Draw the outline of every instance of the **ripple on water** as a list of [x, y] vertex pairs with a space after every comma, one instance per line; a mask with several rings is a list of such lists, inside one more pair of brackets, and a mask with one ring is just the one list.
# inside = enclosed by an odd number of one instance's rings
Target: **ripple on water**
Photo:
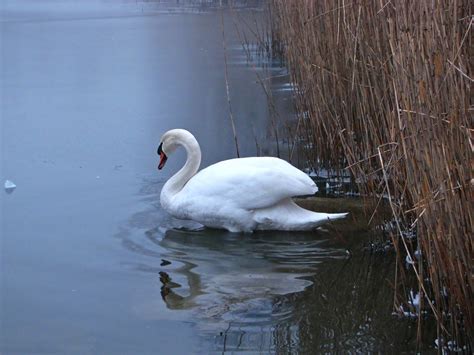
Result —
[[343, 249], [333, 247], [324, 235], [308, 233], [271, 232], [248, 234], [238, 234], [201, 228], [196, 230], [170, 229], [165, 232], [159, 227], [150, 228], [145, 228], [139, 233], [135, 232], [123, 239], [123, 245], [128, 249], [145, 257], [142, 262], [136, 264], [136, 270], [151, 272], [165, 272], [167, 276], [162, 281], [162, 297], [168, 308], [190, 310], [200, 320], [198, 326], [204, 330], [214, 332], [222, 330], [231, 322], [237, 324], [241, 327], [258, 325], [263, 326], [271, 326], [291, 316], [291, 307], [287, 304], [283, 307], [275, 302], [276, 297], [302, 291], [313, 283], [308, 278], [317, 272], [318, 265], [326, 260], [346, 257]]
[[280, 232], [259, 232], [251, 234], [238, 234], [225, 231], [207, 229], [197, 224], [174, 220], [159, 211], [159, 206], [155, 206], [156, 210], [137, 213], [130, 221], [130, 227], [120, 235], [124, 247], [137, 255], [134, 262], [127, 263], [135, 270], [159, 275], [162, 299], [168, 309], [186, 311], [199, 330], [207, 339], [214, 339], [216, 349], [252, 350], [259, 349], [271, 350], [278, 346], [282, 334], [287, 334], [285, 349], [291, 346], [294, 340], [295, 310], [291, 297], [313, 285], [312, 276], [316, 274], [322, 263], [346, 257], [345, 250], [336, 246], [327, 232], [300, 233]]

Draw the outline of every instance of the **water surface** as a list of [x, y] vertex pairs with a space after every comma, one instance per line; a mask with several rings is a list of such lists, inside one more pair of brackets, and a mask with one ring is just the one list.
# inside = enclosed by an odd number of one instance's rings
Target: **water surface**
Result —
[[[11, 194], [1, 191], [0, 352], [7, 354], [153, 354], [181, 354], [232, 351], [266, 352], [361, 351], [402, 351], [413, 348], [411, 323], [394, 319], [391, 315], [392, 290], [388, 287], [394, 267], [389, 259], [357, 252], [368, 237], [364, 232], [330, 228], [312, 233], [257, 233], [249, 235], [199, 229], [194, 225], [172, 219], [159, 207], [159, 193], [164, 182], [184, 163], [183, 152], [172, 157], [163, 172], [158, 173], [156, 150], [162, 132], [178, 126], [192, 131], [201, 143], [204, 166], [236, 156], [225, 88], [221, 12], [211, 9], [182, 8], [171, 2], [161, 7], [139, 1], [97, 2], [3, 0], [1, 10], [1, 182], [10, 179], [18, 186]], [[255, 69], [264, 77], [275, 76], [273, 90], [278, 107], [288, 110], [291, 94], [284, 89], [286, 71], [277, 65], [264, 69], [248, 65], [229, 12], [224, 14], [232, 105], [242, 156], [277, 153], [266, 96], [256, 78]], [[240, 9], [242, 16], [257, 19], [261, 11]]]

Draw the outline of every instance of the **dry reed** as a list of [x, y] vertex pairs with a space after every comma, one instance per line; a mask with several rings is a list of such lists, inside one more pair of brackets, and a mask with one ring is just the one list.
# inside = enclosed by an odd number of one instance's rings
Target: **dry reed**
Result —
[[229, 112], [229, 117], [233, 134], [236, 153], [237, 158], [241, 157], [240, 156], [238, 140], [233, 112], [232, 108], [229, 85], [228, 74], [227, 48], [226, 41], [225, 29], [224, 20], [224, 15], [221, 9], [221, 19], [222, 39], [224, 59], [224, 74], [227, 100]]
[[[395, 248], [399, 253], [397, 265], [402, 265], [401, 252], [416, 260], [414, 253], [417, 247], [421, 253], [421, 261], [410, 263], [416, 277], [422, 301], [421, 308], [430, 311], [438, 321], [438, 339], [452, 340], [472, 348], [474, 325], [472, 260], [474, 256], [472, 191], [474, 182], [472, 174], [473, 135], [472, 118], [473, 103], [471, 88], [473, 80], [472, 55], [473, 3], [468, 0], [449, 1], [437, 0], [432, 1], [330, 0], [270, 0], [275, 33], [284, 46], [284, 54], [293, 81], [297, 86], [297, 104], [300, 114], [300, 134], [311, 148], [307, 152], [316, 168], [349, 168], [364, 193], [388, 197], [396, 226], [393, 236]], [[396, 271], [396, 283], [403, 282], [404, 276], [401, 269]], [[400, 298], [396, 290], [394, 308], [400, 310]], [[419, 311], [418, 323], [420, 331], [423, 318]]]

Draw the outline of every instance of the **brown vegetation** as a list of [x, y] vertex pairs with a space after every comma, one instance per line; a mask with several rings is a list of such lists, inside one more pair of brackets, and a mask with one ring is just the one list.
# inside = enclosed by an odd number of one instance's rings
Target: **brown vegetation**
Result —
[[[386, 197], [390, 204], [396, 226], [393, 238], [399, 257], [398, 265], [402, 264], [402, 254], [409, 254], [414, 261], [413, 249], [420, 248], [423, 261], [412, 265], [422, 297], [422, 308], [431, 311], [438, 323], [438, 338], [472, 345], [474, 326], [473, 292], [474, 288], [472, 262], [474, 256], [472, 191], [474, 182], [472, 174], [473, 135], [472, 118], [473, 102], [471, 90], [473, 79], [472, 63], [473, 29], [472, 2], [468, 0], [450, 1], [389, 1], [271, 0], [272, 20], [284, 47], [284, 54], [293, 81], [297, 86], [297, 103], [300, 114], [299, 133], [312, 148], [306, 152], [317, 167], [349, 168], [363, 193]], [[404, 282], [403, 270], [398, 268], [395, 277], [397, 286]], [[395, 291], [394, 307], [398, 310], [402, 300]], [[410, 228], [416, 237], [415, 243], [405, 236]], [[419, 315], [419, 330], [423, 320]]]

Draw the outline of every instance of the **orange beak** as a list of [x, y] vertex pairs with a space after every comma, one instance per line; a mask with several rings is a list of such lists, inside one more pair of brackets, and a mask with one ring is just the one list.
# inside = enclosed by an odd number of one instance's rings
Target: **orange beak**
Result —
[[167, 157], [165, 153], [163, 152], [162, 147], [163, 143], [160, 143], [160, 144], [157, 150], [157, 153], [160, 157], [160, 161], [158, 167], [159, 170], [161, 170], [164, 166], [167, 160]]
[[167, 157], [165, 153], [164, 152], [160, 152], [160, 161], [158, 167], [159, 170], [161, 170], [164, 166], [167, 160]]

